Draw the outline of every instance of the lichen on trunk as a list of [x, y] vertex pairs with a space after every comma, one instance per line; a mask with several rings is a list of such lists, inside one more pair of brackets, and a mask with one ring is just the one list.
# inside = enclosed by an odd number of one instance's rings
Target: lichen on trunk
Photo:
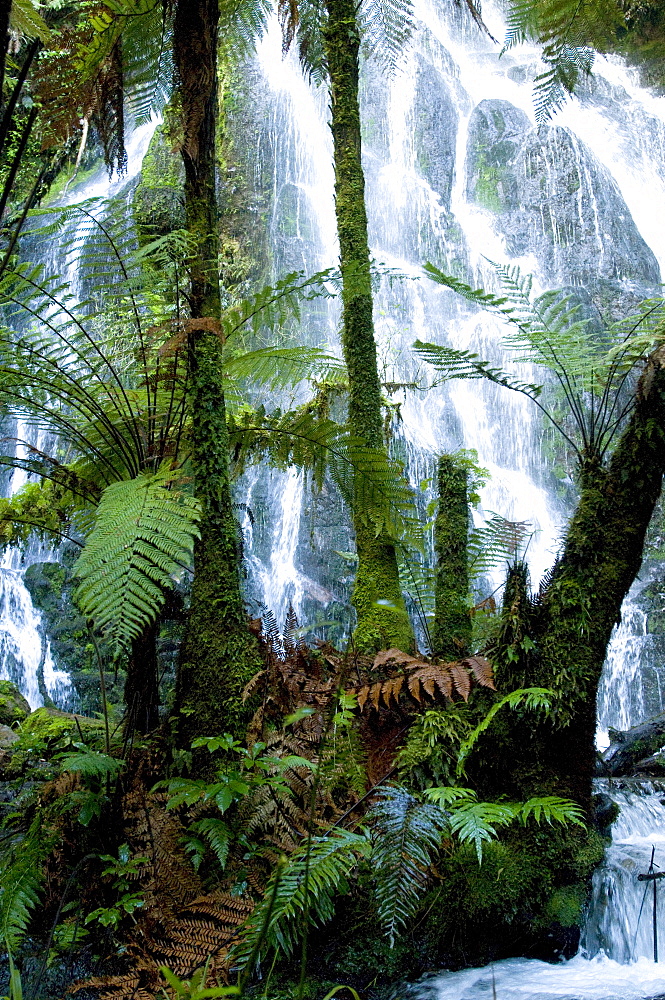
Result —
[[[373, 448], [383, 448], [382, 393], [378, 373], [373, 320], [373, 303], [361, 150], [360, 114], [358, 96], [359, 37], [354, 0], [326, 0], [327, 23], [324, 32], [324, 47], [330, 83], [335, 172], [335, 204], [340, 250], [343, 314], [342, 345], [349, 378], [348, 420], [352, 432]], [[371, 651], [388, 646], [411, 650], [414, 638], [401, 591], [394, 539], [376, 535], [359, 510], [353, 510], [353, 517], [359, 565], [352, 600], [358, 619], [353, 641], [361, 651]]]

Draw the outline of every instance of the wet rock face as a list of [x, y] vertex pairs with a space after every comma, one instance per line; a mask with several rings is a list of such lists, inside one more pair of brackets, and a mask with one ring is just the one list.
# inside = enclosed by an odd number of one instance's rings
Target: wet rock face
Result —
[[622, 312], [653, 291], [661, 279], [656, 258], [640, 235], [614, 179], [581, 141], [564, 128], [553, 126], [536, 130], [521, 111], [505, 101], [485, 100], [475, 108], [470, 122], [467, 155], [468, 195], [474, 202], [497, 214], [497, 228], [505, 238], [507, 255], [513, 258], [533, 254], [545, 271], [563, 284], [585, 286], [604, 315]]
[[29, 704], [20, 692], [17, 686], [8, 680], [0, 680], [0, 725], [5, 727], [10, 726], [14, 723], [22, 721], [30, 714], [31, 710]]
[[458, 118], [457, 111], [448, 87], [442, 76], [431, 64], [423, 62], [418, 69], [414, 107], [414, 139], [418, 168], [433, 190], [440, 195], [442, 204], [446, 209], [450, 208], [454, 171]]

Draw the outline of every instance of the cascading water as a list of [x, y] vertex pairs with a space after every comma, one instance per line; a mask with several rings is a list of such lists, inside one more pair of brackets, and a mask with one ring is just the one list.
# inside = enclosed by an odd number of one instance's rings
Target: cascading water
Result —
[[[426, 259], [478, 285], [493, 287], [494, 270], [487, 261], [519, 263], [540, 288], [565, 287], [576, 293], [588, 316], [615, 319], [658, 290], [665, 261], [665, 99], [646, 92], [620, 60], [598, 58], [594, 76], [579, 99], [569, 103], [549, 126], [537, 129], [533, 122], [532, 81], [538, 70], [538, 52], [527, 47], [500, 53], [452, 4], [415, 0], [416, 32], [401, 68], [388, 80], [369, 60], [363, 68], [361, 90], [370, 239], [374, 258], [415, 280], [383, 282], [377, 294], [375, 319], [381, 371], [386, 382], [425, 384], [426, 377], [410, 351], [415, 338], [472, 350], [494, 363], [502, 363], [501, 326], [420, 277]], [[637, 921], [645, 888], [635, 875], [648, 868], [652, 844], [656, 846], [656, 862], [665, 865], [665, 793], [657, 788], [615, 784], [598, 788], [622, 807], [605, 863], [595, 875], [593, 898], [579, 956], [558, 966], [523, 959], [497, 963], [494, 968], [439, 975], [415, 988], [414, 996], [445, 1000], [577, 998], [627, 1000], [665, 995], [665, 966], [653, 964], [649, 900]], [[432, 477], [437, 452], [472, 447], [492, 477], [482, 492], [482, 508], [531, 525], [534, 534], [527, 553], [534, 583], [552, 563], [572, 500], [571, 479], [528, 401], [489, 384], [457, 382], [432, 392], [411, 392], [403, 396], [396, 445], [414, 485]], [[323, 93], [306, 85], [293, 57], [283, 61], [277, 24], [262, 43], [251, 72], [252, 103], [238, 116], [248, 151], [246, 165], [258, 202], [268, 206], [272, 261], [278, 273], [300, 266], [309, 272], [335, 264], [332, 157]], [[257, 517], [248, 534], [251, 594], [282, 616], [290, 600], [305, 619], [348, 600], [348, 579], [339, 558], [350, 548], [348, 522], [334, 502], [322, 505], [299, 483], [303, 509], [296, 513], [296, 472], [274, 474], [254, 470], [246, 486], [251, 502], [278, 517]], [[626, 602], [609, 651], [598, 703], [602, 743], [609, 727], [624, 728], [663, 708], [657, 641], [650, 633], [642, 598], [651, 573], [648, 567]], [[328, 327], [319, 315], [310, 335], [311, 342], [337, 344], [338, 313], [328, 309]], [[482, 12], [495, 38], [505, 33], [500, 9], [486, 3]], [[660, 903], [657, 922], [665, 951], [665, 911]], [[320, 591], [303, 587], [303, 580], [317, 581]], [[526, 369], [523, 381], [538, 380]]]
[[[0, 679], [7, 679], [16, 684], [33, 709], [42, 706], [47, 698], [61, 709], [76, 708], [77, 695], [67, 671], [59, 668], [54, 661], [49, 639], [45, 632], [40, 612], [34, 607], [30, 594], [24, 583], [24, 573], [32, 564], [51, 561], [56, 557], [52, 548], [32, 538], [21, 552], [15, 548], [5, 548], [0, 564]], [[137, 129], [127, 143], [128, 163], [126, 174], [110, 183], [104, 166], [85, 183], [72, 191], [66, 201], [67, 205], [92, 198], [113, 196], [137, 176], [148, 144], [156, 126], [154, 122]], [[70, 253], [65, 259], [57, 246], [50, 251], [50, 266], [55, 273], [60, 269], [72, 295], [78, 294], [78, 258], [83, 240], [83, 230], [90, 224], [86, 221], [80, 232], [69, 233], [67, 239], [78, 247], [78, 252]], [[28, 447], [40, 448], [43, 443], [33, 428], [19, 420], [12, 433], [16, 440], [16, 455], [28, 454]], [[25, 485], [30, 476], [23, 470], [15, 469], [9, 481], [5, 496], [12, 496]]]

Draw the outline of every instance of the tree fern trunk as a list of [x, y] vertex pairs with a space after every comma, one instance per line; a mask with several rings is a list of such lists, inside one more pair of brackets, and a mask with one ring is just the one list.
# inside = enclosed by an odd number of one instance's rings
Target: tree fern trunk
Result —
[[[221, 341], [214, 331], [203, 328], [190, 334], [189, 365], [192, 456], [197, 495], [203, 504], [201, 535], [195, 549], [195, 564], [190, 613], [178, 671], [176, 697], [181, 743], [187, 743], [194, 735], [241, 731], [244, 717], [241, 695], [245, 683], [261, 666], [255, 639], [249, 631], [240, 586], [238, 538], [229, 478], [228, 440], [221, 363]], [[185, 202], [187, 227], [197, 249], [189, 259], [191, 317], [219, 320], [221, 310], [217, 263], [217, 218], [215, 185], [216, 71], [217, 30], [219, 15], [217, 0], [180, 0], [177, 6], [174, 31], [176, 68], [179, 79], [183, 133], [182, 157], [185, 169]]]
[[[378, 374], [373, 322], [373, 306], [362, 164], [358, 84], [359, 38], [353, 0], [326, 0], [327, 23], [324, 35], [325, 52], [330, 81], [335, 168], [335, 200], [342, 276], [343, 323], [342, 344], [349, 377], [349, 422], [352, 432], [376, 448], [384, 448], [382, 426], [382, 394]], [[376, 536], [374, 529], [365, 522], [359, 510], [353, 513], [359, 563], [352, 600], [358, 617], [354, 640], [360, 649], [369, 651], [388, 646], [410, 649], [415, 642], [402, 596], [393, 540]]]
[[432, 651], [434, 655], [456, 661], [467, 654], [471, 638], [471, 621], [468, 604], [469, 579], [467, 546], [469, 526], [468, 495], [468, 473], [452, 455], [441, 455], [438, 464], [438, 487], [439, 505], [434, 527], [434, 541], [436, 557], [435, 596], [435, 615], [432, 632]]
[[159, 724], [159, 703], [157, 641], [159, 630], [159, 618], [137, 639], [132, 642], [131, 651], [127, 666], [127, 673], [124, 692], [124, 700], [126, 708], [126, 730], [142, 735], [153, 731]]

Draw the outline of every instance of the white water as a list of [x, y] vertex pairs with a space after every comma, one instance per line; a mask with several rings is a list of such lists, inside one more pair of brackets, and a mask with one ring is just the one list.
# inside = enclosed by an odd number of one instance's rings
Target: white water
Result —
[[[26, 569], [32, 564], [54, 560], [57, 554], [52, 547], [31, 539], [23, 552], [16, 548], [5, 548], [0, 561], [0, 679], [7, 679], [16, 684], [33, 709], [44, 705], [43, 691], [58, 708], [69, 709], [75, 707], [77, 696], [68, 673], [54, 662], [49, 639], [45, 632], [40, 612], [35, 608], [23, 579]], [[126, 173], [109, 181], [107, 171], [103, 166], [85, 183], [74, 188], [65, 199], [65, 205], [93, 198], [111, 197], [119, 192], [138, 175], [148, 144], [157, 124], [153, 122], [138, 129], [130, 136], [127, 144], [128, 162]], [[79, 291], [77, 272], [78, 253], [69, 253], [63, 265], [58, 246], [45, 248], [44, 259], [50, 260], [56, 272], [60, 267], [63, 279], [68, 280], [70, 293], [75, 296]], [[29, 456], [29, 446], [41, 448], [40, 432], [19, 420], [15, 430], [17, 456]], [[12, 496], [30, 480], [28, 473], [20, 469], [14, 469], [6, 496]], [[90, 222], [86, 220], [77, 224], [76, 232], [68, 234], [68, 240], [81, 245]]]
[[[616, 59], [598, 59], [589, 93], [569, 104], [538, 140], [542, 145], [527, 163], [521, 180], [526, 194], [529, 162], [538, 162], [536, 205], [541, 209], [525, 216], [525, 237], [519, 244], [508, 219], [487, 210], [469, 195], [468, 146], [476, 108], [483, 101], [507, 101], [532, 122], [532, 79], [538, 71], [536, 50], [516, 49], [500, 59], [496, 48], [471, 25], [461, 28], [454, 6], [441, 0], [416, 0], [417, 36], [392, 80], [380, 79], [375, 68], [365, 65], [361, 95], [371, 252], [377, 260], [418, 279], [389, 287], [385, 280], [377, 297], [376, 328], [380, 364], [385, 380], [425, 382], [431, 377], [412, 357], [411, 344], [418, 338], [474, 351], [500, 365], [502, 327], [487, 316], [465, 309], [451, 294], [420, 278], [425, 260], [491, 287], [494, 273], [486, 261], [515, 262], [534, 274], [536, 287], [583, 286], [596, 273], [636, 300], [654, 292], [665, 264], [665, 100], [641, 89], [633, 74]], [[656, 846], [656, 863], [665, 867], [665, 792], [644, 788], [599, 788], [622, 806], [605, 863], [596, 873], [582, 949], [576, 959], [559, 965], [514, 958], [493, 968], [441, 974], [426, 981], [413, 995], [437, 1000], [640, 1000], [665, 994], [665, 964], [653, 964], [650, 896], [640, 916], [644, 885], [636, 880]], [[473, 447], [492, 477], [482, 492], [482, 509], [529, 523], [534, 533], [527, 553], [535, 584], [554, 559], [569, 510], [570, 491], [559, 489], [541, 449], [542, 426], [528, 400], [484, 383], [456, 382], [434, 392], [409, 394], [401, 402], [400, 451], [413, 484], [432, 476], [435, 455], [442, 451]], [[322, 93], [304, 84], [294, 58], [281, 59], [280, 36], [276, 24], [260, 47], [258, 62], [269, 96], [265, 107], [272, 156], [272, 229], [276, 259], [310, 271], [336, 263], [330, 138]], [[258, 498], [264, 488], [270, 511], [281, 510], [268, 535], [258, 524], [251, 532], [252, 592], [274, 610], [279, 623], [290, 600], [299, 616], [349, 597], [344, 582], [325, 575], [331, 551], [309, 543], [304, 514], [293, 509], [295, 472], [273, 480], [272, 486], [257, 472], [248, 492]], [[637, 581], [614, 632], [599, 695], [599, 742], [606, 741], [608, 727], [624, 728], [662, 708], [659, 663], [649, 661], [648, 621], [638, 599], [645, 581]], [[304, 607], [303, 568], [327, 584], [324, 593]], [[482, 11], [497, 38], [504, 36], [500, 11], [488, 2]], [[417, 132], [424, 118], [438, 140], [423, 150]], [[339, 320], [333, 311], [323, 337], [335, 348]], [[658, 904], [661, 951], [665, 959], [665, 900]], [[622, 256], [621, 237], [635, 223], [633, 243]], [[427, 86], [444, 88], [442, 101], [428, 103]], [[642, 271], [630, 272], [631, 250], [642, 256]], [[431, 74], [419, 90], [419, 75], [425, 66]], [[538, 374], [526, 369], [523, 381], [538, 381]], [[431, 167], [439, 156], [444, 179]], [[280, 235], [288, 226], [289, 240], [279, 244]], [[567, 173], [558, 170], [567, 154]]]

